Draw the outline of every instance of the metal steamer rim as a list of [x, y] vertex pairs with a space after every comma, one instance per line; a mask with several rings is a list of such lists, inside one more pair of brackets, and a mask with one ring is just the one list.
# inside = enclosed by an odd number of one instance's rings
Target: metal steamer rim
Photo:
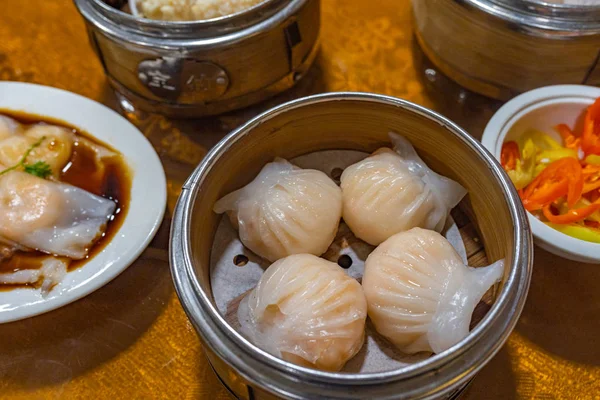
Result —
[[[226, 323], [195, 277], [190, 254], [191, 250], [183, 239], [190, 233], [190, 208], [205, 174], [218, 162], [219, 155], [240, 137], [248, 134], [254, 127], [288, 110], [319, 102], [358, 100], [373, 103], [380, 103], [406, 109], [429, 119], [444, 127], [461, 140], [464, 144], [480, 154], [490, 167], [504, 191], [515, 225], [515, 247], [511, 259], [521, 259], [529, 266], [531, 261], [531, 236], [522, 211], [518, 206], [518, 198], [508, 179], [488, 152], [457, 125], [436, 113], [406, 101], [385, 96], [361, 93], [329, 93], [296, 100], [273, 109], [257, 117], [231, 133], [211, 151], [185, 184], [177, 207], [172, 230], [173, 236], [171, 261], [175, 285], [188, 314], [211, 349], [225, 359], [238, 371], [247, 370], [251, 364], [255, 373], [264, 374], [267, 367], [276, 369], [269, 371], [289, 378], [300, 379], [316, 384], [353, 385], [370, 385], [402, 381], [411, 377], [427, 375], [435, 371], [439, 373], [469, 351], [477, 353], [476, 359], [487, 359], [497, 352], [516, 323], [519, 313], [514, 313], [508, 321], [501, 321], [503, 314], [513, 309], [521, 310], [524, 302], [524, 296], [516, 294], [528, 288], [531, 268], [513, 268], [490, 311], [477, 327], [463, 341], [446, 351], [401, 370], [385, 372], [352, 374], [324, 372], [297, 366], [274, 357], [250, 343]], [[472, 377], [482, 366], [471, 360], [471, 364], [464, 372], [463, 377]], [[481, 343], [484, 336], [490, 344], [486, 345]], [[443, 392], [450, 391], [453, 387], [444, 387]], [[232, 353], [231, 344], [237, 349]], [[246, 378], [254, 380], [243, 373]]]

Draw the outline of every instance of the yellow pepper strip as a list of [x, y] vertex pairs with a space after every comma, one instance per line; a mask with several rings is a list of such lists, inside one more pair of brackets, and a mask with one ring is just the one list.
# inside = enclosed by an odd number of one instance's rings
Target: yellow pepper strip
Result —
[[549, 164], [543, 164], [539, 163], [541, 164], [536, 164], [535, 168], [534, 169], [534, 178], [538, 176], [548, 165]]
[[517, 189], [521, 189], [528, 185], [534, 178], [534, 172], [536, 164], [535, 161], [538, 150], [531, 139], [526, 141], [524, 146], [522, 147], [522, 156], [520, 160], [516, 160], [516, 165], [514, 170], [507, 171], [508, 174], [511, 180]]
[[524, 149], [526, 143], [531, 140], [534, 145], [541, 150], [550, 150], [554, 149], [559, 150], [564, 148], [560, 143], [547, 134], [538, 130], [530, 129], [523, 134], [518, 140], [519, 148]]
[[554, 229], [559, 231], [569, 236], [582, 240], [595, 243], [600, 243], [600, 229], [591, 228], [575, 224], [570, 224], [566, 225], [562, 224], [558, 224], [546, 223], [546, 224]]
[[569, 157], [573, 158], [578, 159], [578, 154], [576, 150], [572, 149], [564, 148], [559, 149], [543, 150], [536, 157], [536, 162], [544, 164], [549, 164], [559, 159]]
[[600, 165], [600, 155], [589, 155], [585, 158], [584, 162], [587, 164], [592, 165]]

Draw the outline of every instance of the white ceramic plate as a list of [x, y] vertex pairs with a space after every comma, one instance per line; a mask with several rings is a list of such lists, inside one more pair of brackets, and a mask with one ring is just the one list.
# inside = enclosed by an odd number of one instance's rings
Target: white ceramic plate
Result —
[[[600, 88], [580, 85], [555, 85], [532, 90], [516, 97], [509, 101], [496, 112], [486, 127], [482, 139], [483, 145], [499, 160], [503, 143], [507, 140], [514, 140], [528, 129], [537, 129], [554, 137], [557, 141], [561, 142], [560, 136], [553, 128], [563, 122], [572, 128], [577, 120], [600, 94]], [[600, 244], [580, 240], [566, 235], [548, 226], [528, 212], [529, 221], [537, 245], [561, 257], [581, 262], [600, 264]]]
[[39, 289], [23, 288], [0, 292], [0, 323], [18, 320], [50, 311], [75, 301], [95, 291], [116, 277], [138, 258], [153, 238], [163, 220], [166, 204], [166, 180], [162, 164], [150, 143], [131, 123], [114, 111], [94, 101], [72, 93], [54, 88], [31, 84], [0, 81], [0, 109], [19, 111], [59, 119], [77, 127], [117, 150], [123, 155], [131, 171], [132, 185], [128, 211], [122, 225], [109, 244], [97, 255], [78, 269], [68, 273], [64, 280], [43, 299]]

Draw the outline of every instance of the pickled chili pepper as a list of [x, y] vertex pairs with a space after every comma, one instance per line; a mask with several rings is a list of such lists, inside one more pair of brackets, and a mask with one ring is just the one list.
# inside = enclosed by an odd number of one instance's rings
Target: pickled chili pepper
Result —
[[534, 129], [528, 130], [516, 140], [505, 143], [502, 149], [501, 162], [516, 187], [525, 208], [553, 228], [565, 234], [582, 240], [600, 243], [600, 97], [586, 111], [582, 130], [576, 132], [565, 124], [559, 124], [555, 128], [562, 138], [561, 144], [549, 135]]
[[594, 180], [598, 178], [600, 178], [600, 165], [585, 165], [587, 166], [583, 167], [582, 173], [583, 173], [585, 179], [590, 179]]
[[557, 149], [561, 149], [564, 147], [561, 144], [545, 133], [538, 130], [530, 129], [523, 134], [518, 140], [518, 144], [520, 148], [524, 148], [526, 142], [531, 141], [535, 147], [537, 147], [540, 151], [547, 150]]
[[578, 161], [572, 158], [563, 158], [552, 163], [537, 176], [525, 189], [522, 197], [525, 208], [530, 211], [539, 210], [544, 206], [553, 202], [563, 196], [567, 195], [567, 203], [571, 208], [581, 197], [584, 185], [583, 178], [582, 169]]
[[517, 189], [521, 189], [528, 185], [535, 177], [536, 156], [538, 149], [530, 138], [523, 146], [521, 157], [517, 159], [514, 169], [506, 169], [507, 173], [511, 179], [511, 180]]
[[599, 181], [584, 184], [583, 191], [582, 189], [582, 194], [585, 194], [592, 191], [600, 188], [600, 180], [597, 180]]
[[514, 170], [516, 166], [516, 162], [520, 159], [520, 155], [519, 148], [517, 143], [513, 141], [510, 141], [503, 144], [501, 152], [501, 164], [505, 170]]
[[536, 157], [536, 162], [543, 166], [560, 159], [569, 157], [571, 158], [578, 159], [578, 154], [577, 150], [565, 148], [555, 149], [540, 151]]
[[[583, 208], [589, 206], [594, 202], [582, 197], [576, 204], [573, 208]], [[558, 210], [560, 214], [565, 214], [570, 210], [566, 203], [562, 202], [556, 204]], [[590, 215], [586, 218], [586, 221], [593, 221], [600, 222], [600, 210]]]
[[582, 170], [584, 181], [583, 195], [600, 188], [600, 165], [586, 165]]
[[598, 98], [588, 109], [585, 116], [583, 131], [581, 138], [581, 148], [586, 155], [594, 154], [596, 155], [600, 155], [600, 98]]
[[558, 215], [553, 214], [551, 209], [551, 205], [545, 205], [543, 208], [543, 214], [551, 223], [560, 224], [568, 224], [577, 222], [581, 221], [585, 219], [600, 209], [600, 203], [594, 203], [590, 205], [582, 208], [574, 209], [569, 210], [566, 214]]
[[585, 197], [588, 201], [593, 202], [598, 201], [596, 200], [600, 199], [600, 190], [595, 191], [589, 192], [585, 194]]
[[526, 188], [531, 190], [525, 191], [521, 197], [524, 207], [529, 211], [534, 211], [542, 209], [544, 205], [549, 204], [563, 196], [568, 190], [568, 181], [560, 181], [551, 184], [547, 183], [537, 191], [530, 187]]
[[596, 221], [587, 221], [587, 219], [584, 223], [584, 225], [591, 228], [600, 229], [600, 222]]
[[569, 127], [565, 124], [560, 124], [556, 126], [556, 129], [562, 137], [565, 148], [576, 150], [580, 147], [580, 138], [576, 137]]

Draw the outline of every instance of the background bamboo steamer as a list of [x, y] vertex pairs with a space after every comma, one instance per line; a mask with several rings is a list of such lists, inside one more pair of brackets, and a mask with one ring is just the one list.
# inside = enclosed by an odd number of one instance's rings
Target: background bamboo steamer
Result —
[[417, 41], [424, 52], [440, 71], [467, 89], [498, 99], [507, 100], [519, 93], [550, 84], [574, 83], [593, 85], [600, 85], [600, 2], [585, 5], [553, 4], [529, 0], [516, 2], [507, 0], [412, 0]]
[[[73, 0], [85, 20], [91, 44], [101, 62], [111, 86], [116, 90], [120, 103], [125, 110], [139, 109], [173, 117], [192, 118], [218, 114], [247, 106], [266, 99], [290, 88], [305, 75], [316, 57], [320, 31], [320, 0], [267, 0], [241, 12], [209, 20], [193, 21], [159, 21], [136, 17], [110, 5], [108, 0]], [[125, 0], [114, 0], [114, 4], [125, 3]]]

